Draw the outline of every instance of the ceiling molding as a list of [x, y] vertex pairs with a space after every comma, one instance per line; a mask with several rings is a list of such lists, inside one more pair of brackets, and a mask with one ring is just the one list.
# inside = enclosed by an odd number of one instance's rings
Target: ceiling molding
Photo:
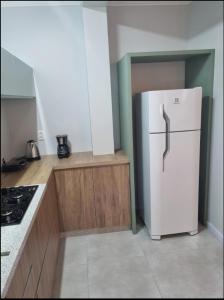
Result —
[[76, 5], [93, 6], [141, 6], [162, 5], [188, 5], [192, 3], [192, 1], [1, 1], [1, 7], [16, 7], [37, 6], [61, 6], [63, 5], [68, 6], [68, 5], [72, 6]]

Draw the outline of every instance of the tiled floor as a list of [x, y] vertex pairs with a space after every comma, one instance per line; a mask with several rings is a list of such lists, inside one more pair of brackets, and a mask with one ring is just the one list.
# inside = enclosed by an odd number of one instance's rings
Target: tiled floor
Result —
[[142, 228], [137, 235], [133, 235], [131, 231], [127, 231], [66, 238], [61, 244], [61, 249], [56, 278], [55, 291], [55, 297], [68, 298], [138, 298], [195, 298], [223, 298], [223, 249], [220, 243], [209, 233], [207, 229], [202, 228], [198, 235], [192, 236], [184, 234], [166, 237], [159, 241], [152, 241], [149, 236], [145, 228]]

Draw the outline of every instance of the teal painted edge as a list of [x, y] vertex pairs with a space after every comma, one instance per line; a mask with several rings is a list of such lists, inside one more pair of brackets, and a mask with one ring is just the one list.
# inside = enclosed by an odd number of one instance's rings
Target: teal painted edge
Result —
[[211, 78], [210, 79], [210, 93], [208, 111], [208, 121], [207, 140], [207, 153], [206, 162], [207, 160], [206, 169], [206, 173], [205, 192], [205, 202], [204, 219], [204, 223], [207, 227], [208, 215], [208, 209], [209, 191], [210, 171], [210, 160], [211, 146], [212, 126], [212, 105], [213, 97], [214, 79], [215, 59], [215, 50], [214, 48], [211, 52], [210, 59]]
[[186, 56], [186, 58], [192, 55], [207, 55], [211, 54], [214, 50], [215, 49], [200, 49], [196, 50], [185, 50], [167, 51], [148, 52], [147, 52], [127, 53], [124, 57], [127, 56], [131, 58], [131, 60], [135, 58], [144, 57], [148, 57], [146, 58], [153, 57], [160, 57], [177, 56], [175, 57], [182, 56]]
[[185, 73], [186, 88], [192, 88], [198, 86], [202, 86], [203, 93], [202, 108], [201, 136], [200, 153], [200, 162], [199, 197], [199, 221], [206, 226], [208, 217], [207, 213], [208, 209], [209, 193], [209, 186], [210, 164], [211, 133], [212, 123], [212, 104], [213, 94], [214, 72], [214, 65], [215, 49], [210, 49], [210, 55], [206, 56], [204, 55], [188, 58], [186, 61]]
[[203, 224], [206, 225], [207, 225], [208, 217], [208, 208], [209, 192], [209, 188], [210, 170], [210, 161], [211, 143], [211, 137], [212, 119], [212, 99], [213, 98], [209, 97], [208, 112], [208, 122], [207, 139], [206, 160], [206, 164], [205, 183], [205, 192], [204, 207]]
[[132, 110], [132, 99], [131, 94], [132, 96], [131, 79], [131, 61], [129, 56], [125, 56], [118, 64], [118, 77], [119, 99], [120, 116], [121, 138], [121, 145], [122, 149], [128, 156], [130, 163], [130, 191], [131, 195], [130, 199], [131, 207], [131, 226], [133, 233], [137, 233], [136, 222], [135, 194], [134, 168], [134, 163], [133, 140], [133, 133]]

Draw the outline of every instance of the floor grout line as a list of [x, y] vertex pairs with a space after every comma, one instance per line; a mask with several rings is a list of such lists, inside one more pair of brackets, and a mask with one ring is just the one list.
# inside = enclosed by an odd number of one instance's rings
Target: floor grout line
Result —
[[157, 282], [156, 277], [155, 279], [154, 274], [152, 270], [151, 269], [150, 263], [148, 259], [148, 258], [142, 248], [142, 251], [144, 255], [145, 261], [146, 259], [147, 264], [149, 267], [150, 272], [153, 279], [157, 288], [161, 298], [164, 298]]

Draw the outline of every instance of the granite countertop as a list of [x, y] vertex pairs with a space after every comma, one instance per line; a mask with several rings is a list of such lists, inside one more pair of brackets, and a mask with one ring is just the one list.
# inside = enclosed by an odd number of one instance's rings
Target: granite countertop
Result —
[[72, 153], [69, 158], [58, 159], [57, 155], [47, 155], [42, 157], [41, 160], [30, 163], [28, 165], [25, 169], [20, 171], [7, 173], [1, 173], [1, 187], [8, 187], [24, 185], [34, 185], [38, 184], [39, 186], [20, 224], [1, 227], [1, 252], [10, 251], [9, 256], [1, 256], [1, 298], [5, 297], [5, 294], [9, 285], [15, 269], [19, 260], [36, 215], [45, 191], [45, 189], [48, 180], [52, 172], [63, 169], [87, 167], [124, 164], [130, 163], [127, 157], [121, 150], [112, 155], [105, 155], [93, 156], [92, 152]]
[[21, 223], [17, 225], [1, 226], [1, 252], [9, 251], [10, 252], [8, 256], [1, 256], [1, 298], [5, 297], [5, 294], [7, 290], [15, 269], [19, 260], [25, 244], [28, 236], [31, 229], [43, 197], [45, 190], [46, 184], [40, 184], [34, 195], [24, 216]]

